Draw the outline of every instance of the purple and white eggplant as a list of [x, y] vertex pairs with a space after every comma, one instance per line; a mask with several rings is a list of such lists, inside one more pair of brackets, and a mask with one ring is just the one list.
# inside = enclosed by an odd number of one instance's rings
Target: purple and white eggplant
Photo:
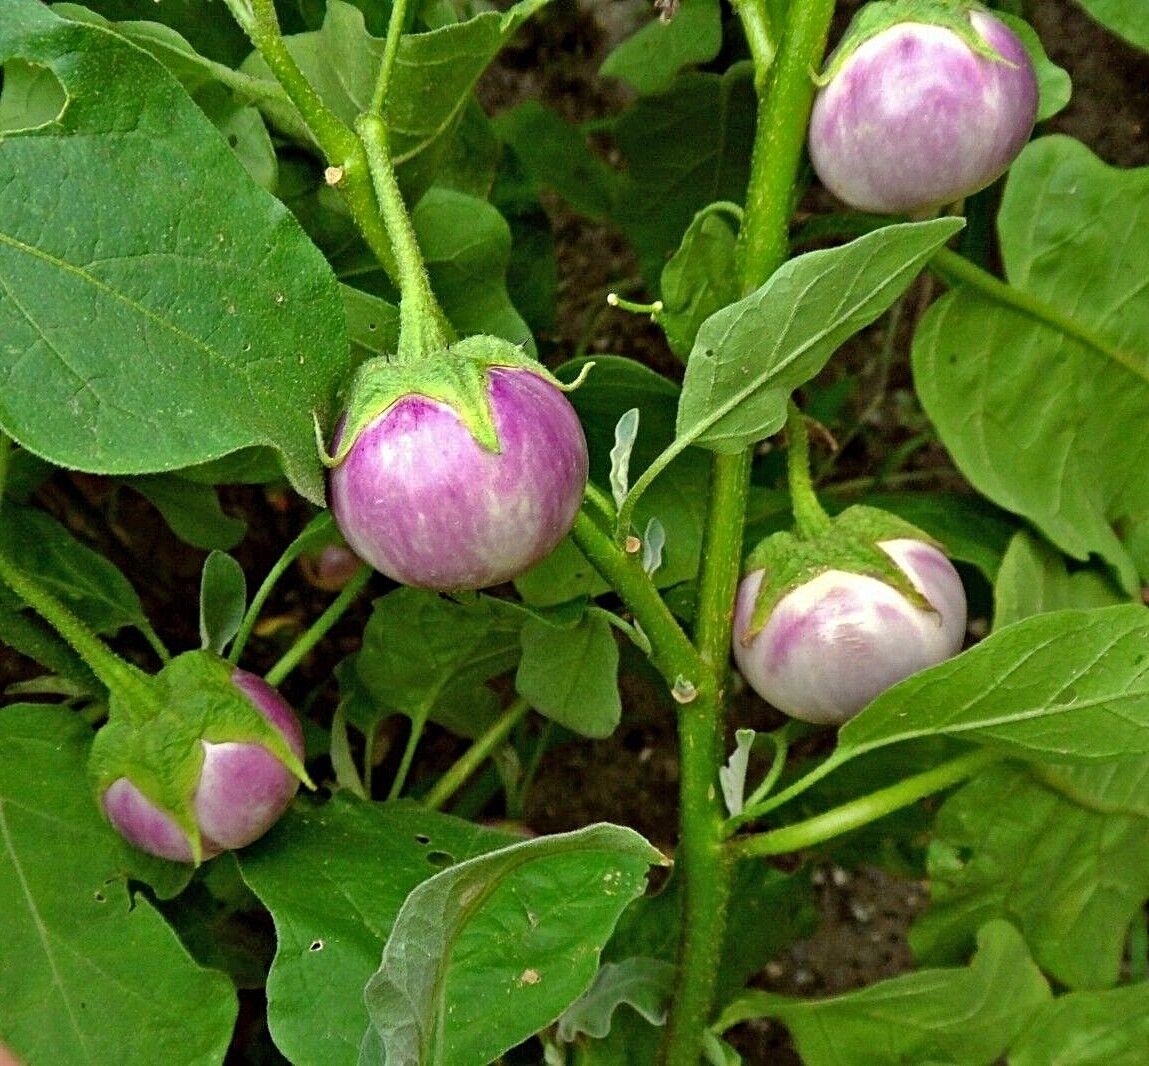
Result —
[[304, 747], [302, 729], [293, 709], [273, 687], [257, 676], [230, 666], [209, 653], [197, 652], [176, 658], [157, 678], [169, 701], [156, 712], [118, 715], [96, 735], [91, 767], [101, 807], [112, 826], [132, 845], [152, 855], [179, 862], [199, 861], [254, 842], [276, 823], [292, 801], [303, 773]]
[[[389, 577], [412, 586], [447, 591], [482, 588], [515, 578], [548, 554], [570, 530], [582, 500], [588, 472], [587, 445], [578, 417], [563, 393], [538, 365], [501, 365], [454, 358], [436, 364], [436, 373], [453, 375], [446, 387], [397, 391], [355, 430], [350, 446], [344, 445], [329, 478], [329, 499], [338, 527], [355, 553]], [[471, 338], [455, 347], [460, 353], [503, 344], [488, 338]]]
[[1038, 112], [1038, 85], [1033, 65], [1019, 37], [1001, 21], [967, 3], [909, 2], [894, 4], [869, 4], [862, 11], [828, 66], [825, 83], [816, 97], [809, 127], [809, 152], [814, 168], [825, 186], [849, 206], [870, 212], [920, 214], [968, 196], [990, 184], [1007, 169], [1028, 140]]

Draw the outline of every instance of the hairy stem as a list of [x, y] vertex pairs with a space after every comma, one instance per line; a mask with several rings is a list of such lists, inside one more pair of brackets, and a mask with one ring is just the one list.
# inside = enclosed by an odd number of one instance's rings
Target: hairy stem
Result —
[[[702, 556], [695, 640], [706, 671], [697, 702], [688, 706], [680, 718], [680, 805], [681, 835], [678, 862], [683, 880], [683, 913], [676, 981], [663, 1049], [664, 1060], [671, 1066], [695, 1066], [701, 1059], [703, 1035], [710, 1018], [730, 888], [730, 868], [722, 842], [725, 830], [717, 781], [734, 599], [740, 567], [751, 458], [750, 450], [714, 458]], [[790, 4], [778, 51], [765, 77], [760, 65], [765, 58], [755, 54], [760, 102], [746, 208], [737, 244], [741, 289], [747, 294], [762, 284], [786, 259], [791, 208], [814, 89], [810, 74], [824, 52], [834, 0], [808, 0]], [[765, 10], [752, 2], [737, 7], [749, 40], [760, 40], [758, 19]]]
[[397, 54], [400, 44], [406, 19], [407, 0], [393, 0], [384, 47], [384, 52], [376, 80], [370, 110], [375, 115], [382, 116]]
[[1000, 753], [989, 750], [980, 750], [952, 760], [930, 770], [913, 776], [806, 820], [774, 830], [737, 839], [727, 843], [728, 854], [734, 859], [741, 860], [790, 853], [814, 846], [868, 824], [937, 792], [947, 789], [973, 776], [992, 763], [1003, 758]]
[[327, 608], [267, 673], [264, 679], [272, 686], [278, 686], [302, 661], [338, 621], [363, 589], [374, 571], [364, 563]]
[[529, 705], [525, 699], [519, 697], [512, 702], [487, 729], [444, 774], [424, 798], [424, 804], [431, 809], [439, 810], [478, 769], [482, 764], [505, 740], [517, 723], [521, 721], [529, 711]]
[[788, 439], [787, 461], [788, 481], [795, 524], [801, 537], [811, 539], [826, 531], [832, 523], [818, 499], [813, 487], [810, 470], [809, 451], [809, 437], [805, 416], [791, 399], [788, 405], [787, 433]]

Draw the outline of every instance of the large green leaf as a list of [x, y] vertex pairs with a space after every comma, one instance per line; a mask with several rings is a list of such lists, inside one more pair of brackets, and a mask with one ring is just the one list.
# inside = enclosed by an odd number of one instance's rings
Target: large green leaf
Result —
[[1028, 1029], [1015, 1041], [1009, 1052], [1009, 1066], [1116, 1066], [1144, 1066], [1149, 1040], [1149, 982], [1102, 992], [1080, 992], [1059, 997], [1039, 1010]]
[[[600, 824], [575, 832], [521, 842], [445, 870], [410, 893], [395, 922], [379, 968], [364, 992], [375, 1033], [388, 1062], [429, 1066], [482, 1066], [550, 1023], [590, 986], [598, 966], [598, 957], [622, 910], [645, 890], [647, 867], [667, 860], [638, 834], [624, 827]], [[366, 1050], [379, 1045], [369, 1038], [361, 1062], [377, 1061]]]
[[1149, 51], [1149, 2], [1145, 0], [1077, 0], [1081, 5], [1096, 19], [1112, 31], [1143, 50]]
[[[477, 79], [512, 33], [548, 0], [520, 0], [505, 12], [487, 10], [466, 21], [402, 37], [384, 111], [390, 135], [390, 147], [402, 182], [415, 199], [430, 185]], [[287, 37], [288, 49], [328, 107], [349, 124], [369, 108], [385, 41], [368, 34], [362, 11], [343, 0], [330, 0], [321, 30]], [[303, 141], [308, 136], [298, 114], [290, 104], [262, 100], [259, 104], [277, 127]], [[268, 74], [262, 58], [253, 55], [244, 65], [244, 70], [262, 77]]]
[[1140, 587], [1136, 568], [1119, 535], [1121, 526], [1142, 521], [1149, 512], [1149, 439], [1142, 431], [1149, 420], [1149, 300], [1145, 300], [1144, 264], [1149, 258], [1149, 168], [1123, 171], [1108, 167], [1077, 142], [1058, 135], [1029, 144], [1011, 170], [998, 222], [1009, 283], [1063, 317], [1061, 326], [1014, 309], [964, 286], [946, 295], [931, 308], [918, 329], [913, 352], [915, 379], [923, 404], [961, 470], [979, 491], [1000, 505], [1031, 520], [1050, 541], [1073, 558], [1083, 560], [1095, 552], [1117, 569], [1128, 592]]
[[1123, 605], [1089, 611], [1060, 611], [1038, 615], [1002, 629], [963, 654], [901, 682], [875, 700], [839, 732], [839, 754], [850, 755], [916, 737], [940, 733], [1001, 747], [1035, 761], [1103, 760], [1131, 754], [1149, 754], [1149, 610], [1139, 605]]
[[964, 1066], [990, 1066], [1050, 996], [1048, 985], [1030, 958], [1021, 936], [1005, 922], [992, 922], [979, 931], [977, 953], [968, 968], [928, 970], [901, 976], [825, 1000], [804, 1001], [760, 991], [748, 991], [724, 1012], [715, 1028], [723, 1029], [752, 1018], [773, 1017], [782, 1021], [790, 1031], [806, 1066], [893, 1066], [904, 1063], [960, 1063]]
[[930, 256], [962, 227], [961, 220], [946, 218], [926, 222], [890, 226], [866, 235], [842, 247], [805, 254], [787, 262], [751, 295], [714, 313], [699, 328], [687, 366], [677, 417], [677, 443], [689, 442], [721, 452], [734, 452], [778, 431], [785, 422], [787, 402], [792, 392], [819, 372], [836, 349], [852, 335], [876, 319], [904, 291]]
[[9, 0], [0, 30], [0, 62], [15, 57], [51, 68], [68, 95], [59, 120], [0, 139], [0, 361], [6, 384], [0, 399], [0, 426], [28, 449], [61, 465], [99, 472], [134, 473], [164, 471], [212, 459], [251, 445], [276, 448], [295, 488], [317, 503], [323, 501], [323, 472], [314, 443], [313, 413], [329, 422], [336, 389], [348, 372], [348, 353], [335, 279], [326, 263], [279, 202], [254, 184], [215, 129], [160, 64], [105, 29], [63, 21], [33, 0]]
[[[1149, 897], [1149, 826], [1144, 815], [1081, 804], [1042, 785], [1023, 767], [997, 766], [979, 776], [947, 800], [938, 815], [929, 864], [932, 906], [915, 924], [910, 940], [916, 954], [935, 965], [962, 959], [977, 929], [990, 918], [1005, 917], [1021, 929], [1036, 959], [1046, 971], [1071, 988], [1105, 988], [1117, 980], [1130, 923]], [[1110, 792], [1116, 801], [1127, 791], [1126, 781], [1114, 779]]]
[[450, 863], [462, 862], [510, 843], [514, 837], [424, 809], [410, 803], [367, 803], [342, 793], [322, 807], [296, 806], [265, 838], [239, 855], [243, 878], [272, 913], [278, 936], [277, 953], [268, 979], [269, 1025], [278, 1048], [298, 1066], [339, 1066], [356, 1062], [368, 1018], [361, 991], [379, 963], [387, 937], [406, 897], [418, 885]]
[[84, 778], [91, 731], [70, 711], [42, 706], [9, 706], [0, 711], [0, 911], [4, 916], [4, 935], [0, 939], [0, 1040], [30, 1063], [93, 1064], [222, 1063], [237, 1012], [235, 991], [225, 975], [198, 967], [146, 898], [128, 889], [125, 846], [101, 818]]

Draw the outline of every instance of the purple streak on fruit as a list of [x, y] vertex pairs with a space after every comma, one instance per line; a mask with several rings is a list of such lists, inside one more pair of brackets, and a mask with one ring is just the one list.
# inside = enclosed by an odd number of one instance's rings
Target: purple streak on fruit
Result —
[[[249, 844], [264, 834], [283, 814], [297, 790], [298, 780], [273, 754], [259, 744], [203, 741], [204, 759], [193, 802], [205, 858]], [[111, 825], [134, 846], [159, 857], [182, 862], [194, 861], [190, 843], [174, 819], [145, 797], [126, 776], [111, 783], [101, 799]], [[257, 676], [237, 669], [230, 679], [283, 738], [289, 747], [302, 761], [304, 754], [302, 730], [292, 708], [275, 689]]]
[[495, 367], [488, 372], [489, 394], [501, 451], [498, 455], [483, 448], [450, 406], [416, 395], [407, 396], [383, 412], [361, 432], [342, 463], [331, 472], [330, 501], [338, 526], [353, 550], [382, 573], [408, 585], [447, 591], [480, 588], [515, 578], [550, 552], [571, 528], [582, 500], [588, 469], [586, 442], [575, 411], [560, 390], [536, 373], [519, 368]]
[[907, 575], [916, 590], [935, 608], [931, 611], [912, 604], [899, 591], [874, 577], [829, 570], [781, 598], [762, 629], [746, 643], [744, 639], [764, 573], [761, 569], [748, 574], [741, 583], [736, 601], [734, 656], [740, 672], [759, 695], [792, 717], [819, 724], [841, 724], [898, 681], [948, 658], [960, 651], [966, 624], [966, 600], [960, 578], [948, 559], [933, 546], [913, 539], [895, 539], [879, 545]]
[[1004, 172], [1027, 142], [1037, 116], [1038, 86], [1031, 60], [1018, 37], [997, 19], [975, 10], [969, 16], [978, 34], [1006, 60], [1002, 63], [976, 53], [954, 32], [944, 27], [906, 22], [886, 30], [861, 44], [816, 98], [810, 123], [809, 152], [821, 182], [846, 204], [864, 211], [916, 214], [950, 203], [984, 188]]

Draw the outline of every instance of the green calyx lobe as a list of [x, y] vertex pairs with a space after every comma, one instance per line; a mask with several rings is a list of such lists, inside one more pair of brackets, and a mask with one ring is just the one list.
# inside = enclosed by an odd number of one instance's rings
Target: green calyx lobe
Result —
[[825, 572], [837, 571], [871, 577], [891, 586], [915, 606], [931, 612], [935, 610], [888, 554], [878, 546], [881, 542], [906, 538], [922, 541], [940, 549], [939, 544], [912, 524], [878, 509], [860, 505], [842, 511], [823, 531], [807, 538], [788, 531], [775, 533], [758, 544], [747, 558], [744, 572], [765, 571], [748, 628], [741, 638], [747, 644], [759, 633], [782, 598]]
[[204, 743], [252, 743], [264, 747], [307, 787], [315, 788], [303, 765], [281, 735], [231, 680], [235, 667], [210, 651], [191, 651], [172, 660], [152, 680], [153, 695], [147, 706], [120, 692], [112, 692], [109, 722], [96, 734], [88, 764], [89, 775], [98, 797], [115, 781], [124, 776], [150, 801], [170, 815], [185, 833], [197, 866], [203, 859], [203, 846], [194, 810], [194, 799], [204, 760]]
[[971, 10], [990, 14], [983, 4], [964, 0], [875, 0], [859, 9], [838, 46], [830, 57], [821, 75], [814, 79], [821, 87], [832, 81], [855, 51], [865, 42], [898, 25], [912, 23], [940, 26], [953, 32], [975, 53], [995, 62], [1013, 66], [978, 34], [969, 17]]
[[326, 466], [335, 467], [343, 461], [364, 429], [390, 408], [408, 396], [420, 396], [451, 407], [479, 444], [496, 455], [501, 449], [490, 400], [488, 373], [492, 368], [512, 368], [534, 373], [564, 391], [570, 391], [580, 384], [593, 364], [587, 364], [577, 380], [570, 384], [562, 383], [520, 347], [502, 338], [479, 334], [451, 344], [431, 356], [415, 361], [393, 361], [383, 357], [367, 361], [359, 369], [351, 384], [342, 432], [333, 455], [321, 454]]

